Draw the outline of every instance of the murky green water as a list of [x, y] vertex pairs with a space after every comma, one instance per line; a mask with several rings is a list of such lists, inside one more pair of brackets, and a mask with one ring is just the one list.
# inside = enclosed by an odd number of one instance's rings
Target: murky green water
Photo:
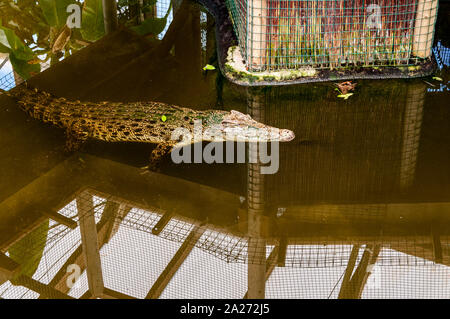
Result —
[[[159, 51], [143, 40], [123, 31], [107, 41], [101, 41], [30, 80], [31, 84], [56, 95], [74, 99], [121, 101], [153, 100], [199, 109], [238, 110], [272, 126], [290, 129], [296, 133], [295, 141], [280, 144], [278, 173], [262, 176], [259, 164], [174, 164], [169, 155], [164, 158], [159, 173], [142, 174], [141, 167], [147, 164], [152, 146], [141, 144], [112, 144], [90, 141], [75, 155], [64, 152], [64, 132], [30, 119], [6, 98], [0, 97], [0, 143], [3, 155], [0, 160], [0, 249], [22, 266], [21, 271], [0, 257], [0, 298], [84, 296], [190, 298], [243, 298], [248, 289], [249, 296], [273, 298], [450, 298], [450, 121], [448, 65], [435, 74], [442, 79], [359, 81], [354, 95], [347, 100], [339, 99], [332, 83], [254, 89], [239, 87], [228, 82], [217, 71], [202, 71], [204, 64], [215, 64], [215, 38], [213, 20], [197, 5], [191, 4], [187, 20], [177, 25], [169, 51]], [[436, 38], [448, 46], [448, 6], [442, 5]], [[81, 276], [78, 286], [70, 286], [78, 269]]]

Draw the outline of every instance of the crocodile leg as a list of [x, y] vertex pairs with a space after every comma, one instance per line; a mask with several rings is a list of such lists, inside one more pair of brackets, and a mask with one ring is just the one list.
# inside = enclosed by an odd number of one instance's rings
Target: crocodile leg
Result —
[[88, 139], [88, 133], [85, 132], [74, 125], [74, 126], [71, 127], [66, 129], [66, 141], [65, 150], [68, 152], [73, 152], [79, 150], [84, 142]]
[[152, 152], [150, 156], [150, 161], [148, 166], [143, 169], [147, 169], [151, 171], [158, 171], [161, 163], [161, 159], [167, 154], [171, 152], [174, 147], [177, 143], [176, 141], [167, 141], [169, 142], [164, 142], [157, 145], [157, 146]]

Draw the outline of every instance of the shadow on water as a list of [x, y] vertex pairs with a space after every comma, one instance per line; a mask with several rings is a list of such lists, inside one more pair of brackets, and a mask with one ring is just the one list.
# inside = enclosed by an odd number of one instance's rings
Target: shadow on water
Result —
[[[448, 89], [433, 90], [447, 85], [450, 78], [447, 64], [436, 74], [443, 79], [359, 81], [355, 94], [347, 100], [339, 99], [332, 83], [255, 89], [238, 87], [223, 80], [218, 71], [202, 71], [203, 65], [216, 63], [214, 21], [199, 5], [185, 1], [179, 8], [164, 38], [156, 45], [123, 29], [108, 36], [31, 79], [30, 84], [57, 95], [73, 99], [123, 101], [154, 100], [198, 109], [219, 108], [249, 113], [253, 118], [273, 126], [294, 130], [297, 139], [280, 145], [279, 171], [271, 176], [260, 174], [262, 163], [240, 164], [175, 164], [166, 156], [160, 172], [142, 175], [139, 167], [145, 165], [152, 147], [140, 144], [111, 144], [90, 141], [78, 154], [64, 154], [64, 133], [28, 118], [7, 98], [0, 96], [0, 144], [4, 152], [0, 164], [0, 296], [53, 298], [80, 297], [130, 298], [273, 297], [357, 298], [362, 297], [449, 297], [448, 283], [450, 260], [450, 114]], [[447, 28], [445, 33], [438, 27], [439, 53], [448, 43], [448, 24], [444, 24], [449, 5], [443, 5], [438, 22]], [[68, 284], [73, 278], [67, 268], [75, 264], [82, 275], [77, 287]], [[191, 278], [203, 278], [201, 290]], [[247, 145], [249, 156], [256, 150]]]

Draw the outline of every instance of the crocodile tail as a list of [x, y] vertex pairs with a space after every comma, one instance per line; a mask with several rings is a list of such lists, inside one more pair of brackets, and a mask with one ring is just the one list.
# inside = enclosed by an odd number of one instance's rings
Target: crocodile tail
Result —
[[5, 95], [11, 98], [13, 98], [17, 100], [19, 100], [22, 94], [18, 88], [20, 87], [15, 87], [7, 91], [2, 89], [0, 89], [0, 95]]

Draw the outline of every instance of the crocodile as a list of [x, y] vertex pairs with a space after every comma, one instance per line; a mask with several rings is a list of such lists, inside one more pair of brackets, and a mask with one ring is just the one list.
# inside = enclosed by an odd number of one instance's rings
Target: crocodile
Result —
[[[140, 142], [157, 144], [151, 155], [151, 163], [170, 151], [176, 146], [180, 146], [181, 140], [172, 140], [172, 134], [176, 128], [182, 128], [194, 132], [196, 123], [201, 120], [203, 132], [213, 132], [202, 136], [202, 141], [228, 141], [231, 137], [236, 141], [246, 141], [257, 136], [257, 141], [275, 141], [284, 142], [291, 141], [295, 136], [293, 132], [287, 129], [280, 129], [255, 121], [251, 116], [234, 110], [230, 111], [218, 110], [195, 110], [159, 102], [137, 102], [131, 103], [109, 102], [84, 102], [65, 99], [31, 87], [25, 83], [9, 91], [2, 91], [2, 93], [14, 99], [21, 109], [34, 118], [43, 122], [52, 124], [65, 130], [67, 138], [66, 149], [72, 151], [79, 149], [83, 142], [90, 138], [110, 142]], [[188, 140], [185, 144], [193, 143], [193, 140]]]

